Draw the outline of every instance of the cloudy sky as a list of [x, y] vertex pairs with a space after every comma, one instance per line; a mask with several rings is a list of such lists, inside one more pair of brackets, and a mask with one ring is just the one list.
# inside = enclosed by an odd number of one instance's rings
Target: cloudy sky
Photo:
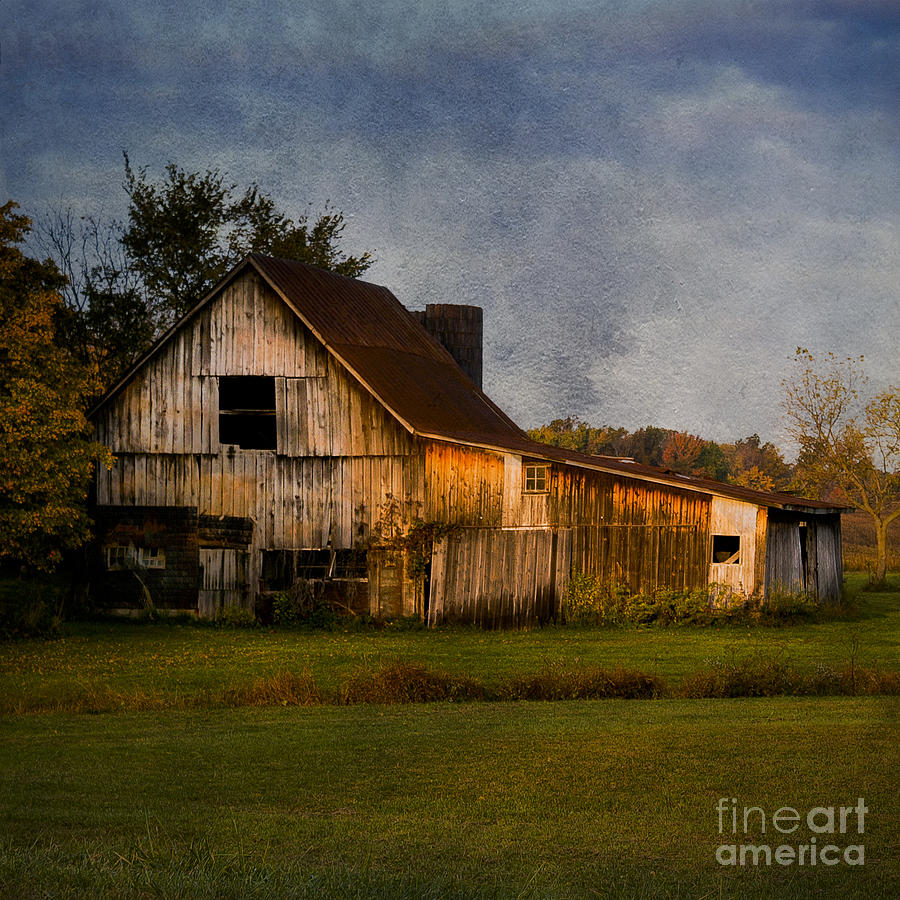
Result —
[[900, 6], [896, 0], [741, 0], [525, 0], [208, 2], [7, 0], [0, 11], [0, 202], [13, 198], [34, 218], [53, 206], [122, 217], [122, 150], [156, 177], [170, 160], [194, 172], [216, 167], [242, 186], [255, 181], [293, 215], [332, 204], [348, 216], [347, 250], [373, 249], [378, 260], [366, 279], [386, 285], [411, 309], [429, 302], [471, 302], [485, 308], [485, 388], [525, 428], [565, 415], [632, 428], [653, 423], [724, 441], [754, 433], [781, 442], [780, 386], [795, 347], [864, 356], [874, 385], [897, 383], [900, 310]]

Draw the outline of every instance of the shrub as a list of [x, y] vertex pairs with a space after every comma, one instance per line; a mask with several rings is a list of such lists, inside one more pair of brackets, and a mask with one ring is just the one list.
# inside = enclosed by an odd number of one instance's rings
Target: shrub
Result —
[[473, 678], [429, 669], [420, 662], [392, 662], [375, 671], [362, 670], [353, 675], [340, 686], [339, 699], [342, 704], [368, 703], [383, 704], [472, 700], [484, 699], [485, 692], [480, 682]]
[[627, 593], [625, 588], [614, 583], [603, 583], [597, 576], [582, 572], [574, 572], [567, 583], [562, 600], [562, 610], [565, 621], [574, 624], [588, 624], [615, 625], [624, 621], [624, 608], [626, 603]]
[[570, 700], [615, 698], [624, 699], [650, 699], [662, 696], [665, 690], [664, 682], [658, 677], [641, 672], [621, 668], [610, 671], [594, 666], [581, 666], [566, 669], [562, 664], [547, 664], [537, 673], [512, 676], [496, 690], [496, 700]]
[[66, 589], [60, 582], [45, 577], [33, 578], [0, 578], [0, 638], [6, 638], [51, 636], [57, 632], [62, 620], [62, 612]]
[[282, 671], [272, 677], [256, 679], [252, 684], [231, 689], [224, 692], [223, 701], [227, 706], [260, 706], [277, 705], [290, 706], [297, 705], [302, 706], [317, 705], [325, 702], [310, 672], [298, 674], [287, 671]]
[[256, 619], [254, 614], [245, 608], [236, 606], [227, 606], [219, 610], [215, 619], [215, 624], [220, 627], [235, 628], [241, 628], [252, 627], [256, 625]]
[[291, 627], [302, 627], [327, 630], [333, 630], [340, 621], [340, 614], [324, 600], [324, 585], [320, 582], [298, 579], [288, 591], [283, 591], [274, 595], [272, 608], [273, 624]]
[[727, 586], [710, 585], [688, 591], [658, 589], [649, 594], [633, 593], [618, 583], [603, 583], [596, 575], [576, 571], [568, 582], [562, 598], [563, 620], [569, 624], [590, 624], [606, 626], [626, 624], [641, 625], [697, 625], [742, 624], [779, 625], [830, 618], [846, 617], [853, 612], [847, 603], [839, 607], [822, 607], [807, 594], [771, 593], [762, 603], [757, 599], [745, 599]]
[[800, 593], [770, 592], [758, 608], [758, 618], [762, 624], [787, 624], [814, 620], [819, 616], [821, 609], [820, 605], [807, 594]]
[[900, 671], [860, 668], [852, 661], [837, 668], [819, 663], [811, 672], [800, 672], [786, 661], [775, 658], [750, 657], [740, 660], [714, 660], [708, 662], [707, 667], [685, 678], [677, 692], [685, 698], [698, 698], [766, 697], [784, 695], [807, 696], [824, 696], [868, 694], [900, 694]]
[[686, 677], [682, 683], [680, 691], [681, 695], [688, 698], [764, 697], [805, 693], [802, 675], [782, 660], [750, 657], [742, 660], [710, 660], [705, 668]]

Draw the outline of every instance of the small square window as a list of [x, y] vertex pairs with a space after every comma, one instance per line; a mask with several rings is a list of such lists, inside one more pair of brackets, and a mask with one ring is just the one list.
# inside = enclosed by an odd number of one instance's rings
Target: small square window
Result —
[[740, 565], [740, 536], [736, 535], [712, 535], [712, 562], [719, 564], [729, 564]]
[[524, 479], [524, 492], [529, 493], [545, 493], [549, 491], [548, 482], [548, 471], [549, 467], [545, 465], [526, 465], [523, 467]]
[[106, 566], [107, 570], [119, 570], [128, 568], [128, 564], [133, 558], [133, 548], [119, 545], [106, 547]]
[[164, 549], [157, 547], [151, 548], [141, 548], [139, 552], [139, 564], [148, 569], [165, 569], [165, 554]]

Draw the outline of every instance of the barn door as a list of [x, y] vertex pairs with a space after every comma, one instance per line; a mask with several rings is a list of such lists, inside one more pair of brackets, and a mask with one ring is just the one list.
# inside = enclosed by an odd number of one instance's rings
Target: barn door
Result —
[[240, 607], [245, 605], [249, 590], [248, 567], [249, 553], [240, 549], [200, 549], [200, 564], [202, 568], [202, 586], [199, 593], [198, 614], [204, 618], [215, 618], [219, 610], [225, 607]]

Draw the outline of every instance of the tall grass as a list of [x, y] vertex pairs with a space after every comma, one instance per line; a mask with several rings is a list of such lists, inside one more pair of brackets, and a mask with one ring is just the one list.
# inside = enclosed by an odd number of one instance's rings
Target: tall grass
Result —
[[821, 664], [809, 669], [798, 668], [778, 657], [755, 657], [715, 659], [678, 682], [668, 682], [656, 674], [625, 668], [606, 669], [597, 666], [546, 662], [538, 671], [512, 673], [490, 684], [480, 678], [437, 670], [417, 661], [395, 661], [372, 669], [358, 668], [331, 690], [318, 685], [310, 673], [285, 671], [222, 689], [191, 694], [152, 694], [140, 689], [125, 693], [101, 686], [79, 685], [51, 696], [0, 700], [0, 715], [57, 712], [81, 713], [260, 706], [306, 706], [483, 701], [545, 701], [607, 699], [649, 700], [666, 697], [705, 698], [791, 696], [900, 695], [900, 671], [858, 666], [852, 659], [837, 667]]

